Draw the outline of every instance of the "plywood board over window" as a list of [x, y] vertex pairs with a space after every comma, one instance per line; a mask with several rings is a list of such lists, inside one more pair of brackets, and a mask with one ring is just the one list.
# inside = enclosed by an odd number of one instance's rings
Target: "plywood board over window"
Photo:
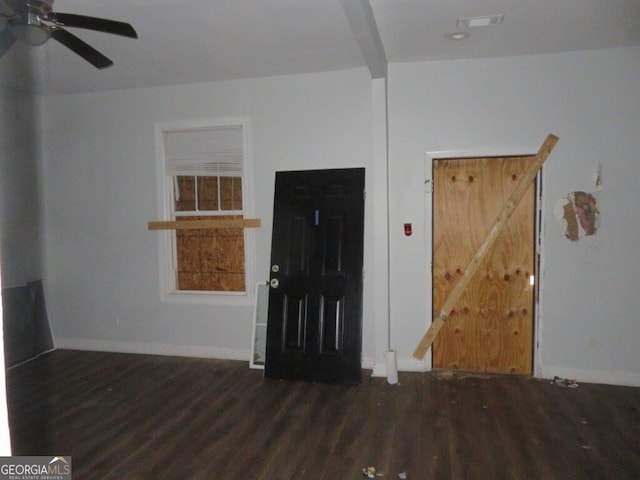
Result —
[[[244, 230], [240, 228], [218, 228], [214, 229], [182, 229], [176, 230], [177, 261], [177, 290], [210, 291], [230, 291], [241, 292], [245, 290], [245, 279]], [[212, 217], [177, 217], [177, 220], [212, 219]], [[215, 218], [241, 220], [242, 216], [224, 216]]]
[[[245, 290], [245, 273], [244, 232], [242, 228], [209, 228], [205, 229], [176, 229], [177, 290], [241, 292]], [[176, 176], [175, 207], [176, 212], [224, 211], [242, 211], [242, 179], [235, 177], [205, 176], [182, 176]], [[176, 215], [176, 221], [209, 220], [243, 220], [242, 215], [190, 216]]]

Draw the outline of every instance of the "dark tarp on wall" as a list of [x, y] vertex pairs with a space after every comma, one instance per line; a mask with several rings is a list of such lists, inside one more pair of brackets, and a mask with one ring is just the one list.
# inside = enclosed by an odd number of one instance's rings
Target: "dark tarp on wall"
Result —
[[46, 310], [42, 279], [29, 283], [25, 286], [2, 289], [4, 336], [5, 366], [9, 367], [53, 349], [53, 340]]

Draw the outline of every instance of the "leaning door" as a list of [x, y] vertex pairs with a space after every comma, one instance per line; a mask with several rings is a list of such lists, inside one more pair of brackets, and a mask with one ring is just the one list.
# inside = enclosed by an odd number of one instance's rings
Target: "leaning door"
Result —
[[[535, 277], [535, 185], [532, 184], [449, 316], [433, 345], [433, 367], [438, 368], [503, 373], [532, 374], [534, 285], [532, 281]], [[464, 272], [466, 266], [481, 245], [521, 176], [535, 157], [448, 159], [435, 161], [433, 175], [433, 302], [434, 312], [439, 312], [444, 301]]]
[[265, 375], [271, 378], [293, 379], [337, 383], [359, 383], [361, 366], [363, 230], [364, 222], [364, 168], [308, 171], [277, 172], [275, 185], [266, 358]]

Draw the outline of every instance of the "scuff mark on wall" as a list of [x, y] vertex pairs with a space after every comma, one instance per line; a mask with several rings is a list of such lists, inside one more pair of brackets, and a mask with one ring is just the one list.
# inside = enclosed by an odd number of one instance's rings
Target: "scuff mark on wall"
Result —
[[565, 227], [565, 236], [572, 241], [576, 241], [581, 237], [585, 235], [594, 235], [598, 227], [598, 210], [596, 197], [592, 194], [580, 191], [575, 191], [562, 198], [557, 202], [555, 210], [557, 220]]

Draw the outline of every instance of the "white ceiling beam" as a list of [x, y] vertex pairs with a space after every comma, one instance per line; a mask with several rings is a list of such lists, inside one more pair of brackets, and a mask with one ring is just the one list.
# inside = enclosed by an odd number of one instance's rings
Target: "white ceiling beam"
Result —
[[349, 22], [370, 72], [372, 78], [386, 78], [387, 74], [387, 61], [386, 56], [371, 6], [368, 0], [341, 0], [341, 4]]

